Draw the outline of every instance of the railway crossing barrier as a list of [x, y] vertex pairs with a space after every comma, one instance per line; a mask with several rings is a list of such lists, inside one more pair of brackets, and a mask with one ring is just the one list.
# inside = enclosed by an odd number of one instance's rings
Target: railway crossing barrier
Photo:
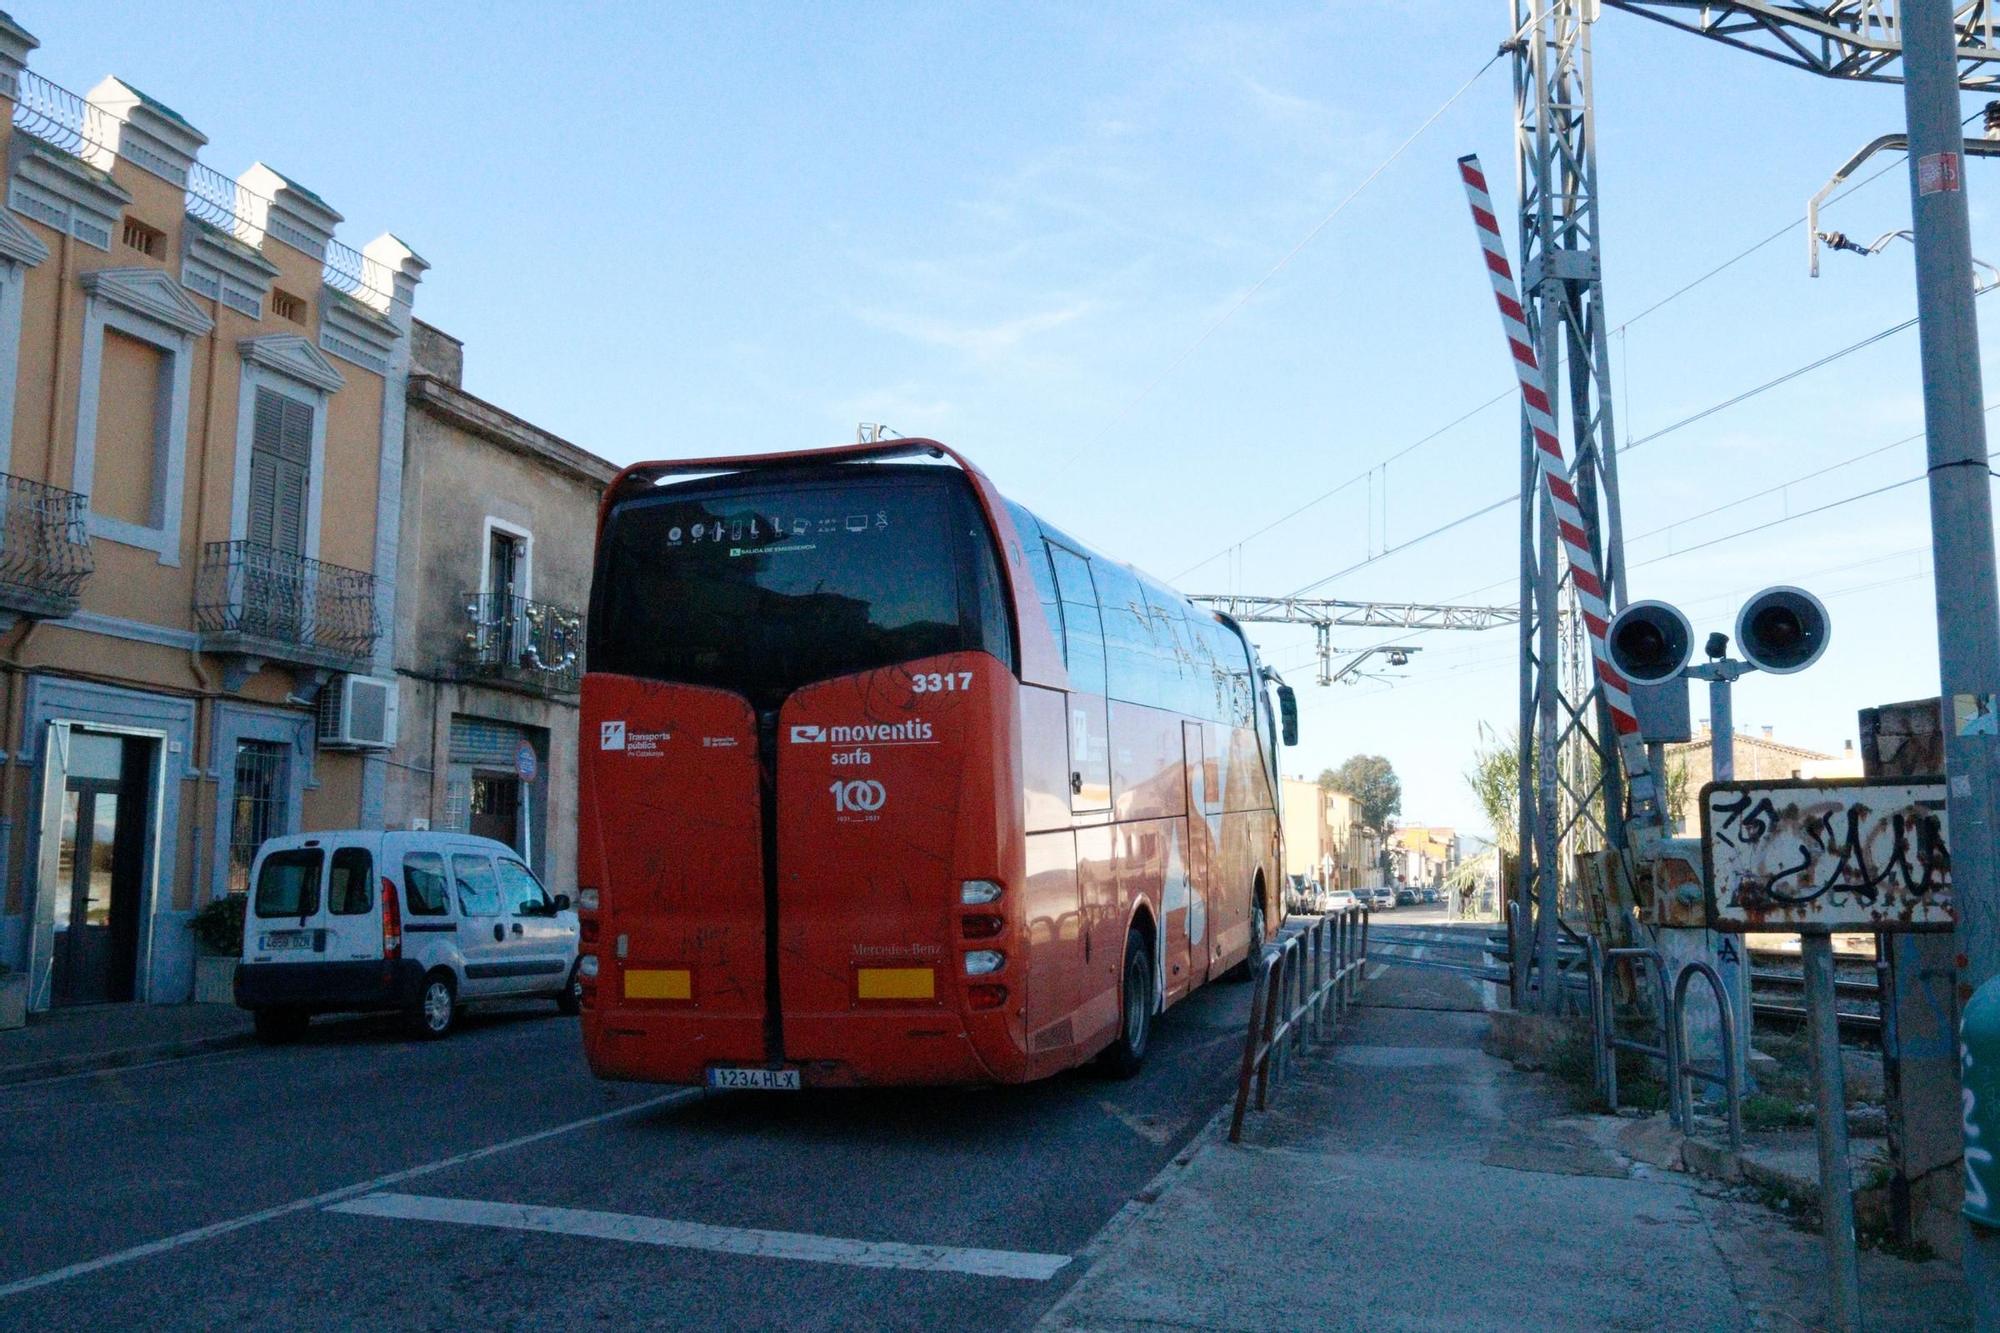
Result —
[[1308, 1038], [1317, 1041], [1331, 1036], [1341, 1014], [1356, 998], [1367, 958], [1369, 910], [1353, 906], [1322, 916], [1302, 930], [1279, 941], [1254, 960], [1252, 1001], [1229, 1136], [1231, 1142], [1240, 1142], [1254, 1083], [1256, 1110], [1266, 1110], [1274, 1070], [1281, 1075]]

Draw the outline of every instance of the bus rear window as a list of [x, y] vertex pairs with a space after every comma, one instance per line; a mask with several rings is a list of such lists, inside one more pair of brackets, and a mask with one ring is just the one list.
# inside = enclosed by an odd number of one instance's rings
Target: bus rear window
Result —
[[729, 689], [770, 707], [806, 683], [950, 652], [984, 649], [1012, 666], [1011, 638], [991, 536], [962, 476], [940, 468], [850, 467], [769, 478], [730, 477], [672, 487], [619, 504], [607, 518], [596, 571], [588, 650], [590, 670]]
[[253, 909], [257, 916], [269, 918], [303, 918], [313, 915], [318, 909], [323, 852], [319, 849], [294, 849], [274, 852], [266, 857], [258, 873]]

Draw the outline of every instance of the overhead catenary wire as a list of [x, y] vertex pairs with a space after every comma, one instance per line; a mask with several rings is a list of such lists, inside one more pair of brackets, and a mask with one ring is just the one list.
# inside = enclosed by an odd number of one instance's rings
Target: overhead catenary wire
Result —
[[[1104, 428], [1098, 439], [1129, 417], [1166, 380], [1288, 266], [1425, 133], [1470, 91], [1505, 54], [1504, 50], [1497, 51], [1433, 111], [1276, 262], [1118, 410]], [[1086, 450], [1077, 450], [1053, 474], [1065, 472]]]
[[[1172, 575], [1174, 582], [1224, 556], [1240, 552], [1241, 547], [1370, 478], [1376, 473], [1478, 415], [1515, 396], [1518, 390], [1511, 386], [1348, 478]], [[1914, 318], [1737, 396], [1662, 429], [1626, 442], [1620, 449], [1624, 453], [1663, 436], [1841, 358], [1914, 325]], [[1630, 327], [1691, 292], [1728, 269], [1795, 231], [1808, 221], [1803, 214], [1695, 278], [1649, 304], [1610, 331], [1613, 336], [1623, 336]], [[1866, 187], [1901, 164], [1892, 162], [1828, 199], [1828, 207]]]
[[[1639, 445], [1657, 439], [1780, 386], [1915, 325], [1917, 321], [1912, 317], [1835, 352], [1827, 354], [1753, 388], [1734, 395], [1660, 430], [1626, 445], [1620, 450], [1621, 458]], [[1377, 562], [1407, 550], [1519, 499], [1518, 489], [1458, 516], [1408, 541], [1384, 549], [1303, 586], [1288, 595], [1301, 596]]]

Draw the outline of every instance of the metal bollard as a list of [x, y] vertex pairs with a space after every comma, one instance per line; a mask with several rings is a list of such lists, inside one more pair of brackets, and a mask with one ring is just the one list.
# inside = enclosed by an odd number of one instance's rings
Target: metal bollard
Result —
[[[1684, 966], [1675, 983], [1671, 1015], [1674, 1027], [1671, 1043], [1678, 1065], [1678, 1075], [1671, 1093], [1681, 1127], [1691, 1134], [1693, 1123], [1692, 1083], [1696, 1078], [1723, 1086], [1727, 1100], [1729, 1140], [1732, 1151], [1739, 1154], [1744, 1150], [1741, 1105], [1743, 1093], [1743, 1071], [1737, 1066], [1735, 1044], [1728, 1036], [1734, 1032], [1732, 1004], [1721, 976], [1708, 963], [1698, 960]], [[1719, 1079], [1691, 1063], [1687, 1048], [1687, 1029], [1683, 1014], [1690, 983], [1697, 973], [1707, 978], [1717, 1003], [1720, 1025], [1723, 1072]]]

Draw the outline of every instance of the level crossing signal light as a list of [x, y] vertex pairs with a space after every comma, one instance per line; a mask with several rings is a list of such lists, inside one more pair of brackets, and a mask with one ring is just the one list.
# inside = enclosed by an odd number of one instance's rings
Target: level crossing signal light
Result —
[[1606, 636], [1613, 665], [1631, 682], [1645, 685], [1678, 677], [1690, 660], [1693, 648], [1693, 632], [1687, 618], [1676, 608], [1664, 602], [1650, 600], [1631, 603], [1613, 619]]
[[1742, 608], [1736, 622], [1736, 644], [1746, 660], [1756, 668], [1774, 674], [1791, 674], [1802, 670], [1816, 662], [1825, 651], [1830, 637], [1830, 618], [1820, 599], [1798, 587], [1782, 585], [1769, 588], [1753, 596]]

